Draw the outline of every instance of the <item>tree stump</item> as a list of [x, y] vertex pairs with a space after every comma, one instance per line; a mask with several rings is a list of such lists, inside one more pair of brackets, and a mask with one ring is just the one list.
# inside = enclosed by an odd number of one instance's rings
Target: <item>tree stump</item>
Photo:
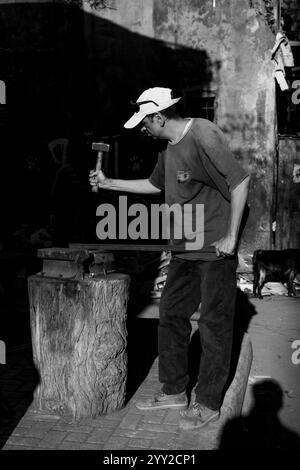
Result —
[[128, 275], [114, 273], [106, 276], [88, 277], [82, 280], [74, 279], [63, 279], [47, 277], [38, 274], [28, 277], [32, 341], [34, 361], [40, 376], [40, 382], [34, 394], [33, 408], [39, 411], [53, 412], [63, 416], [71, 416], [74, 421], [86, 417], [95, 417], [121, 408], [124, 403], [127, 372], [127, 359], [126, 346], [127, 342], [126, 311], [130, 279]]

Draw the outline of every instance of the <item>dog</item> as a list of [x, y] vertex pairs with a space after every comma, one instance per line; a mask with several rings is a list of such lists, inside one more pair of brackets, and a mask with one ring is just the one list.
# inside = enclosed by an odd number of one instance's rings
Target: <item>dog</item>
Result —
[[270, 281], [281, 282], [282, 284], [287, 283], [288, 296], [295, 296], [296, 294], [294, 284], [294, 280], [300, 271], [300, 249], [286, 249], [277, 251], [271, 250], [256, 250], [253, 254], [253, 273], [254, 277], [253, 282], [253, 295], [257, 298], [262, 299], [261, 291], [265, 283]]

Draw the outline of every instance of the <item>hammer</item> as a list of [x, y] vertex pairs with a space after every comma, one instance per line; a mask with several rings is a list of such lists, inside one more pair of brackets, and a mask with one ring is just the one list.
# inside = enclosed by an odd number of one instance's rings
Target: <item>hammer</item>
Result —
[[[92, 143], [92, 149], [98, 151], [96, 165], [96, 171], [101, 171], [102, 161], [103, 152], [108, 152], [111, 145], [101, 142], [94, 143], [96, 142]], [[96, 192], [98, 191], [98, 187], [97, 186], [93, 186], [92, 188], [92, 192]]]

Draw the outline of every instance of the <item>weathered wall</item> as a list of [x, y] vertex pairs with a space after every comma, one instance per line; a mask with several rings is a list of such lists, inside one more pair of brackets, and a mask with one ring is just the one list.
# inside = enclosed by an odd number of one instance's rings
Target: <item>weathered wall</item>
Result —
[[[147, 177], [155, 163], [155, 146], [144, 142], [136, 133], [123, 130], [122, 126], [132, 112], [129, 101], [138, 96], [146, 87], [162, 85], [185, 90], [196, 87], [215, 90], [217, 98], [216, 120], [226, 133], [237, 157], [252, 174], [250, 197], [251, 210], [242, 246], [242, 252], [251, 254], [255, 248], [269, 247], [272, 206], [273, 156], [275, 145], [274, 81], [270, 53], [274, 40], [265, 13], [265, 0], [119, 0], [105, 0], [106, 8], [93, 10], [86, 2], [82, 10], [74, 7], [73, 2], [37, 1], [22, 3], [8, 0], [0, 3], [0, 55], [3, 77], [7, 82], [7, 98], [10, 115], [10, 130], [3, 133], [1, 142], [6, 139], [5, 154], [10, 156], [4, 162], [17, 162], [17, 168], [24, 168], [24, 161], [33, 149], [36, 154], [49, 157], [46, 142], [59, 134], [70, 137], [73, 143], [72, 156], [83, 162], [81, 154], [87, 154], [87, 147], [81, 150], [80, 141], [86, 131], [90, 131], [94, 139], [107, 135], [120, 134], [120, 177]], [[26, 201], [22, 185], [17, 185], [21, 202]], [[20, 180], [28, 188], [27, 180], [20, 173]], [[48, 168], [45, 181], [51, 188]], [[11, 174], [9, 163], [7, 167], [3, 174]], [[33, 193], [38, 194], [38, 188], [32, 184]], [[134, 175], [133, 166], [141, 168]], [[4, 180], [4, 189], [3, 195], [8, 191]], [[38, 213], [45, 212], [44, 205]], [[89, 200], [83, 206], [92, 205]]]
[[[251, 208], [241, 248], [242, 253], [251, 255], [255, 248], [270, 248], [271, 235], [273, 180], [273, 166], [275, 143], [275, 120], [273, 67], [270, 60], [270, 50], [273, 45], [274, 37], [265, 18], [265, 6], [263, 1], [231, 0], [202, 1], [192, 0], [132, 0], [128, 2], [116, 0], [107, 2], [110, 8], [93, 11], [85, 4], [86, 18], [86, 36], [88, 47], [97, 51], [99, 60], [103, 55], [100, 44], [95, 35], [95, 17], [116, 25], [134, 34], [123, 39], [132, 38], [127, 43], [123, 43], [123, 51], [116, 53], [114, 49], [107, 50], [107, 59], [111, 68], [113, 62], [111, 54], [115, 54], [116, 79], [109, 86], [115, 86], [122, 75], [124, 86], [121, 101], [128, 115], [130, 111], [125, 102], [131, 92], [130, 98], [135, 97], [147, 86], [155, 86], [160, 75], [161, 82], [185, 88], [196, 86], [208, 87], [216, 91], [217, 98], [216, 121], [224, 130], [237, 157], [252, 176], [249, 202]], [[95, 55], [90, 51], [90, 64], [95, 63]], [[109, 104], [106, 100], [108, 115], [114, 100]], [[122, 60], [121, 55], [127, 59], [127, 67]], [[96, 68], [92, 66], [94, 73], [100, 66], [101, 60]], [[132, 47], [135, 47], [135, 53], [132, 57]], [[103, 91], [108, 85], [103, 83]]]

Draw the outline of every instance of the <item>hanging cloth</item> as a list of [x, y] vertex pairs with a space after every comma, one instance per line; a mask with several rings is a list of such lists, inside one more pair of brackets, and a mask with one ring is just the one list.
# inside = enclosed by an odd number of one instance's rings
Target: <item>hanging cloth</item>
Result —
[[285, 67], [294, 67], [294, 60], [290, 44], [287, 37], [282, 32], [278, 32], [276, 36], [276, 41], [274, 46], [272, 50], [271, 58], [275, 66], [274, 74], [277, 81], [282, 91], [288, 90], [289, 86], [285, 78]]

